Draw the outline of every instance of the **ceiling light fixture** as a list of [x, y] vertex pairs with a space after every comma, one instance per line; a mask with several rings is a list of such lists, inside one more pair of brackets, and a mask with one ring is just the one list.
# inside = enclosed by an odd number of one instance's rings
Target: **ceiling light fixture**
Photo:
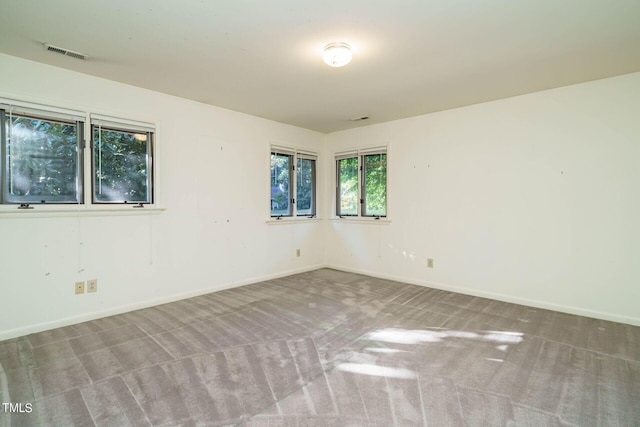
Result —
[[336, 42], [328, 44], [324, 47], [323, 55], [322, 56], [325, 63], [332, 67], [341, 67], [348, 64], [352, 58], [351, 48], [348, 44], [340, 42]]

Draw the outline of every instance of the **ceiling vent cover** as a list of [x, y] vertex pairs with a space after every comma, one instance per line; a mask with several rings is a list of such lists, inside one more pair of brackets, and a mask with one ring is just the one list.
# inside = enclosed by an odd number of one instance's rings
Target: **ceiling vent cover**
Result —
[[59, 47], [48, 44], [44, 44], [45, 48], [48, 52], [51, 52], [71, 57], [82, 60], [86, 60], [89, 56], [82, 53]]
[[370, 118], [367, 116], [359, 116], [361, 117], [356, 117], [349, 119], [352, 121], [360, 121], [367, 120]]

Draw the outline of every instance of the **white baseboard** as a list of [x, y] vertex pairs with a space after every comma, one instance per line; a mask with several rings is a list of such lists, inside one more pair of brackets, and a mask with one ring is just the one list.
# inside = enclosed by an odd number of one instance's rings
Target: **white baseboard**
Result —
[[517, 297], [505, 294], [484, 291], [465, 287], [453, 286], [441, 283], [422, 280], [401, 276], [390, 275], [353, 268], [336, 265], [325, 265], [325, 267], [342, 271], [366, 275], [373, 277], [433, 288], [448, 291], [522, 305], [532, 307], [556, 311], [571, 314], [632, 325], [636, 326], [640, 326], [640, 318], [619, 315], [614, 313], [609, 313], [586, 309], [578, 307], [552, 303], [545, 301]]
[[36, 324], [4, 331], [0, 331], [0, 341], [14, 338], [38, 332], [88, 321], [181, 300], [214, 292], [310, 271], [322, 268], [328, 268], [411, 284], [454, 292], [528, 306], [632, 325], [640, 327], [640, 318], [632, 317], [569, 306], [497, 293], [483, 291], [475, 289], [416, 279], [408, 277], [391, 275], [331, 264], [317, 264], [311, 266], [283, 271], [278, 273], [244, 279], [242, 280], [167, 296], [115, 307], [108, 309]]
[[14, 338], [30, 334], [66, 326], [141, 309], [194, 297], [218, 291], [278, 278], [319, 269], [325, 266], [321, 264], [284, 271], [277, 273], [256, 277], [249, 278], [237, 281], [214, 286], [152, 299], [125, 305], [114, 307], [108, 309], [50, 321], [4, 331], [0, 331], [0, 341]]

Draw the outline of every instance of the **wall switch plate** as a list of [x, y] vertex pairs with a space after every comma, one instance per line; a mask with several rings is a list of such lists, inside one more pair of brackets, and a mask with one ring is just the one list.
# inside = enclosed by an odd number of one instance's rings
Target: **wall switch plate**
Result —
[[83, 281], [77, 281], [79, 282], [75, 282], [75, 294], [83, 294], [85, 291], [85, 282]]
[[429, 268], [433, 268], [434, 266], [434, 262], [432, 258], [428, 258], [427, 261], [427, 267]]
[[296, 249], [296, 257], [300, 257], [301, 252], [300, 249]]
[[87, 292], [90, 293], [97, 292], [97, 279], [92, 279], [87, 281]]

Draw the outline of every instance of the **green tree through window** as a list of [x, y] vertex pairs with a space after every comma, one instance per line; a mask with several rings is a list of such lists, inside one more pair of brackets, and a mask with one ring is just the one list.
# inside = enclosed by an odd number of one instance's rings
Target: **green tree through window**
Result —
[[312, 217], [316, 215], [316, 154], [299, 152], [294, 149], [279, 148], [276, 152], [275, 148], [271, 153], [270, 204], [270, 215], [274, 217], [297, 216], [305, 216]]
[[358, 216], [358, 157], [351, 157], [338, 160], [338, 186], [339, 190], [338, 201], [338, 209], [337, 214], [340, 216]]
[[48, 119], [19, 114], [8, 114], [1, 110], [4, 123], [2, 139], [3, 192], [3, 202], [14, 203], [76, 203], [81, 201], [81, 154], [80, 145], [82, 130], [82, 122], [65, 122], [53, 119]]
[[336, 214], [340, 217], [349, 216], [386, 217], [387, 213], [387, 158], [386, 149], [377, 149], [363, 154], [355, 153], [336, 156], [337, 183], [336, 188]]
[[316, 163], [315, 159], [305, 158], [297, 158], [296, 175], [296, 184], [297, 188], [296, 203], [296, 207], [297, 215], [313, 216], [316, 214], [315, 201]]
[[290, 195], [290, 175], [292, 163], [292, 155], [275, 153], [271, 153], [271, 216], [291, 216]]
[[363, 156], [364, 160], [364, 201], [363, 216], [386, 216], [386, 189], [387, 175], [386, 154], [373, 154]]
[[151, 203], [150, 164], [150, 156], [152, 133], [120, 130], [104, 128], [99, 126], [93, 126], [94, 149], [93, 153], [94, 181], [94, 202], [101, 203]]

